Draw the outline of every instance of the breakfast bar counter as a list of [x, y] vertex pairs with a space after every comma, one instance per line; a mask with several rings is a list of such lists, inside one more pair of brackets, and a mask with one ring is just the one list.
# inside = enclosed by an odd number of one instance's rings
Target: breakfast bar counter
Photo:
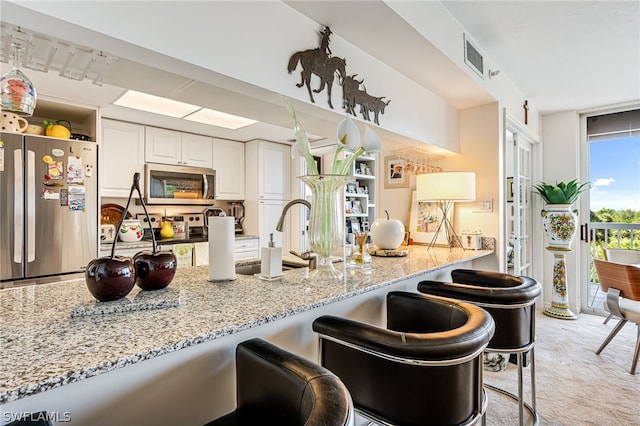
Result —
[[402, 257], [374, 257], [370, 275], [341, 262], [336, 265], [344, 272], [344, 279], [336, 282], [318, 282], [307, 268], [287, 270], [279, 280], [267, 281], [248, 275], [238, 275], [235, 281], [209, 282], [207, 266], [179, 268], [170, 287], [156, 292], [142, 292], [136, 286], [125, 300], [103, 304], [94, 301], [83, 279], [49, 284], [0, 290], [0, 424], [8, 423], [17, 412], [47, 410], [55, 423], [90, 424], [200, 424], [233, 408], [235, 403], [233, 362], [235, 346], [239, 341], [258, 336], [312, 359], [316, 357], [317, 341], [311, 330], [311, 321], [322, 314], [331, 313], [363, 320], [381, 322], [384, 296], [389, 290], [415, 291], [417, 282], [423, 279], [449, 279], [449, 270], [459, 267], [472, 267], [473, 260], [492, 254], [491, 250], [478, 251], [411, 246], [409, 255]]

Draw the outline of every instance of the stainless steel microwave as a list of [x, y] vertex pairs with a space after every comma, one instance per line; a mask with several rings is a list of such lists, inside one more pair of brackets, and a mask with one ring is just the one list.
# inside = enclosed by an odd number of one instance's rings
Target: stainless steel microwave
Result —
[[210, 205], [214, 204], [215, 184], [215, 170], [211, 169], [155, 164], [145, 164], [144, 196], [146, 204], [155, 205], [159, 204], [172, 205]]

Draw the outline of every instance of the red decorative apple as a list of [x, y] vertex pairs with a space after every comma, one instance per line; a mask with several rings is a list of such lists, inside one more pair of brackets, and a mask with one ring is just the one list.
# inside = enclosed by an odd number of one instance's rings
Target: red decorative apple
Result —
[[376, 219], [372, 225], [370, 233], [372, 241], [379, 249], [386, 250], [395, 250], [400, 246], [404, 238], [405, 229], [404, 225], [400, 220], [394, 219], [389, 219], [389, 213], [385, 210], [387, 217], [386, 219]]
[[131, 258], [122, 256], [116, 256], [112, 257], [102, 257], [94, 259], [88, 264], [85, 273], [85, 280], [88, 288], [91, 293], [98, 301], [103, 302], [114, 301], [124, 298], [132, 289], [136, 280], [136, 276], [134, 264]]
[[147, 250], [138, 253], [132, 258], [136, 269], [136, 283], [142, 290], [157, 290], [162, 289], [168, 286], [174, 277], [177, 266], [177, 259], [173, 252], [169, 251], [161, 251], [155, 252]]

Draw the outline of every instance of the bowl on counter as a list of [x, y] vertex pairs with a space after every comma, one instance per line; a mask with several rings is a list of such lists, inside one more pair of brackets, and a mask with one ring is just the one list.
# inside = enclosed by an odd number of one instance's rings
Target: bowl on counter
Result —
[[119, 239], [124, 242], [136, 242], [141, 241], [144, 235], [144, 231], [140, 222], [138, 219], [128, 219], [123, 221], [118, 232]]

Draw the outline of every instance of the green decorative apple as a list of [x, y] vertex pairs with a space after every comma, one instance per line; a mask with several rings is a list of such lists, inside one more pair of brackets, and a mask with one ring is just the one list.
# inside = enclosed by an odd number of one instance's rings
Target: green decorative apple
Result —
[[404, 224], [400, 220], [394, 219], [389, 219], [389, 215], [387, 210], [385, 209], [386, 219], [376, 219], [371, 227], [371, 235], [372, 241], [379, 249], [386, 250], [395, 250], [400, 246], [404, 238], [405, 230]]

